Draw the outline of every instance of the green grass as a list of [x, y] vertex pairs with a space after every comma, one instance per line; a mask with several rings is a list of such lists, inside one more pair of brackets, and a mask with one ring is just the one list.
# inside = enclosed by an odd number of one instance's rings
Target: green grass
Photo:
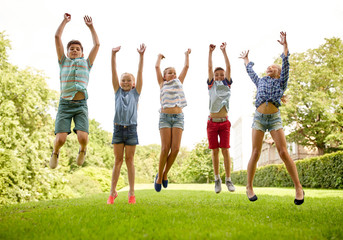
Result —
[[163, 189], [160, 193], [156, 193], [150, 183], [147, 190], [144, 185], [137, 185], [136, 192], [137, 205], [128, 205], [127, 192], [126, 188], [120, 191], [114, 205], [106, 205], [108, 194], [100, 194], [78, 199], [47, 201], [5, 206], [0, 208], [0, 239], [129, 239], [288, 239], [343, 239], [343, 190], [327, 190], [305, 189], [305, 203], [300, 206], [294, 205], [294, 189], [286, 188], [255, 188], [255, 192], [259, 198], [256, 202], [249, 202], [246, 196], [244, 187], [237, 187], [236, 193], [229, 193], [223, 184], [223, 191], [219, 194], [214, 194], [213, 185], [201, 184], [186, 185], [170, 184], [167, 190]]

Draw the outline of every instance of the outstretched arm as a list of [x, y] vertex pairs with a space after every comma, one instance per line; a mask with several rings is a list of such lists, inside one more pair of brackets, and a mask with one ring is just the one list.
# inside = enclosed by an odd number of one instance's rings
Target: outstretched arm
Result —
[[137, 80], [136, 89], [139, 95], [141, 93], [143, 81], [142, 82], [143, 65], [144, 53], [146, 49], [146, 47], [144, 43], [140, 45], [140, 49], [137, 49], [138, 52], [140, 56], [138, 70], [137, 76]]
[[99, 49], [100, 45], [100, 43], [96, 32], [93, 25], [92, 18], [86, 15], [84, 18], [85, 23], [90, 30], [92, 35], [93, 43], [93, 47], [91, 50], [88, 58], [91, 65], [93, 65], [93, 63], [95, 59]]
[[252, 67], [253, 67], [254, 63], [250, 62], [248, 57], [249, 51], [250, 50], [242, 52], [239, 58], [242, 58], [246, 67], [247, 72], [249, 76], [256, 86], [258, 86], [259, 80], [260, 80], [258, 76], [254, 71]]
[[162, 54], [158, 54], [157, 62], [156, 63], [155, 68], [157, 76], [157, 78], [159, 86], [161, 86], [164, 80], [163, 79], [162, 72], [161, 74], [160, 64], [162, 59], [165, 58]]
[[111, 65], [112, 67], [112, 82], [114, 91], [117, 92], [119, 88], [119, 81], [116, 66], [116, 54], [120, 49], [121, 47], [119, 46], [117, 47], [112, 49]]
[[210, 44], [209, 47], [208, 65], [208, 79], [210, 82], [213, 78], [213, 71], [212, 58], [212, 54], [215, 49], [216, 46], [212, 44]]
[[62, 22], [59, 26], [55, 34], [55, 44], [58, 57], [59, 62], [64, 54], [63, 44], [61, 38], [65, 26], [71, 19], [71, 15], [67, 13], [65, 13], [64, 16], [64, 18]]
[[231, 69], [229, 60], [227, 55], [226, 50], [227, 43], [225, 41], [220, 47], [221, 50], [224, 56], [226, 67], [225, 76], [230, 82], [231, 76]]
[[179, 77], [180, 82], [183, 83], [187, 73], [189, 66], [189, 54], [191, 53], [191, 49], [189, 48], [185, 53], [185, 63], [183, 69], [180, 74]]
[[286, 32], [280, 32], [280, 40], [276, 40], [282, 45], [283, 45], [284, 49], [284, 55], [287, 56], [288, 54], [288, 46], [286, 38]]

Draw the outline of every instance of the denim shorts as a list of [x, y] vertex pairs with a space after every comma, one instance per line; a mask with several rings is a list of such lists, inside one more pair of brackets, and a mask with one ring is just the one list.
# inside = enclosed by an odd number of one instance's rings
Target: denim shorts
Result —
[[89, 129], [88, 112], [87, 100], [68, 100], [60, 99], [59, 104], [58, 110], [55, 123], [55, 134], [59, 133], [63, 133], [65, 132], [69, 134], [71, 133], [71, 122], [73, 118], [75, 125], [73, 130], [75, 133], [79, 130], [89, 133]]
[[114, 124], [114, 129], [113, 133], [112, 144], [119, 144], [123, 143], [125, 145], [138, 145], [137, 125], [132, 125], [126, 126], [118, 125]]
[[280, 111], [277, 112], [273, 114], [263, 114], [259, 112], [256, 109], [254, 116], [252, 127], [254, 129], [263, 131], [263, 132], [282, 129], [283, 128], [282, 123], [281, 117], [280, 115]]
[[164, 128], [181, 128], [183, 131], [184, 127], [184, 114], [182, 113], [176, 114], [172, 114], [160, 113], [159, 125], [159, 129]]

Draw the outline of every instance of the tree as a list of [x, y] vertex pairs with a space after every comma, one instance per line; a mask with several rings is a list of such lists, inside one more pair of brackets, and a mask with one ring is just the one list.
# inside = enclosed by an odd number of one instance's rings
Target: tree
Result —
[[324, 44], [315, 49], [310, 49], [303, 53], [296, 53], [291, 55], [290, 60], [290, 77], [286, 94], [289, 98], [288, 102], [282, 106], [282, 118], [284, 122], [290, 129], [289, 139], [302, 145], [312, 147], [316, 147], [321, 153], [343, 149], [343, 80], [343, 42], [338, 38], [326, 39]]

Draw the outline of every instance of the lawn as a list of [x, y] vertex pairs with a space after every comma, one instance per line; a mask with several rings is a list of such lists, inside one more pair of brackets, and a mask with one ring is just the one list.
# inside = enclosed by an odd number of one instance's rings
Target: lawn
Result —
[[121, 189], [114, 205], [106, 205], [108, 194], [100, 194], [78, 199], [44, 201], [4, 206], [0, 208], [0, 239], [129, 239], [288, 239], [343, 239], [343, 190], [329, 190], [305, 189], [305, 203], [300, 206], [294, 205], [294, 189], [286, 188], [255, 188], [255, 192], [259, 198], [257, 202], [249, 202], [245, 194], [245, 188], [241, 186], [236, 186], [237, 190], [233, 193], [228, 192], [223, 184], [223, 191], [219, 194], [214, 194], [213, 185], [201, 184], [180, 185], [171, 183], [167, 190], [163, 188], [160, 193], [156, 193], [150, 185], [137, 185], [136, 192], [137, 205], [128, 205], [127, 188]]

